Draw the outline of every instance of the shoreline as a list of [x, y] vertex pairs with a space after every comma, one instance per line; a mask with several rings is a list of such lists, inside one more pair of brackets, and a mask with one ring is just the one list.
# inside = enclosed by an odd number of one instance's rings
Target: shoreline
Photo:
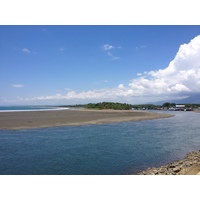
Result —
[[82, 125], [103, 124], [113, 123], [126, 122], [134, 121], [149, 120], [163, 118], [175, 116], [170, 114], [165, 114], [150, 112], [141, 111], [123, 110], [101, 110], [79, 109], [66, 109], [64, 110], [56, 110], [30, 111], [22, 112], [18, 111], [12, 112], [0, 112], [0, 130], [18, 130], [22, 129], [43, 128], [51, 127], [68, 126], [78, 126]]
[[149, 168], [146, 170], [139, 172], [138, 175], [200, 175], [200, 150], [198, 151], [193, 151], [188, 153], [183, 159], [173, 162], [170, 163], [166, 165], [155, 168]]
[[30, 110], [32, 109], [22, 110], [0, 110], [0, 113], [3, 113], [12, 112], [10, 113], [15, 112], [35, 112], [44, 111], [48, 111], [63, 110], [67, 110], [70, 108], [50, 108], [48, 109], [34, 109]]

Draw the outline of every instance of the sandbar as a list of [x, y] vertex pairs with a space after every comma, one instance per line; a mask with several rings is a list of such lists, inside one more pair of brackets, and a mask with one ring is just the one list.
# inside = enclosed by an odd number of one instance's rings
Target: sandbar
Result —
[[59, 110], [43, 111], [11, 112], [0, 112], [0, 130], [7, 129], [15, 130], [22, 129], [41, 128], [59, 126], [72, 126], [85, 125], [100, 124], [113, 123], [133, 121], [148, 120], [162, 118], [170, 117], [174, 115], [151, 112], [130, 110], [124, 111], [126, 110], [101, 110], [79, 109], [70, 109], [66, 110]]

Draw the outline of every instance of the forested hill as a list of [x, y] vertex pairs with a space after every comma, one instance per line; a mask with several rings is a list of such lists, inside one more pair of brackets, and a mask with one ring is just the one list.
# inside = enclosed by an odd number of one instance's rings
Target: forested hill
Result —
[[107, 109], [122, 110], [128, 110], [132, 109], [133, 105], [124, 103], [107, 102], [102, 102], [100, 103], [91, 103], [87, 104], [84, 106], [85, 108], [94, 109]]

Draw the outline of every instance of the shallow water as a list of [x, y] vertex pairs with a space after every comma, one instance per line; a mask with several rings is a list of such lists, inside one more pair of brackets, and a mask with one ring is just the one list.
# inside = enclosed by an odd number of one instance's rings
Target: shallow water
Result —
[[135, 174], [148, 167], [159, 166], [182, 158], [190, 151], [200, 149], [200, 134], [199, 130], [200, 126], [200, 113], [176, 111], [178, 112], [163, 112], [166, 113], [175, 114], [175, 117], [135, 122], [129, 122], [99, 125], [93, 125], [49, 128], [20, 130], [0, 130], [0, 174], [37, 174], [52, 175], [57, 174], [62, 175], [77, 174], [81, 175], [88, 174], [118, 175], [119, 174]]

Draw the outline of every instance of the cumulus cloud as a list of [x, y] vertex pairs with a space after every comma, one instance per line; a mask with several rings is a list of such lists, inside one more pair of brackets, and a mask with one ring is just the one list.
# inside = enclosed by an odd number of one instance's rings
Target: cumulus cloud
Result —
[[[180, 46], [178, 51], [173, 60], [169, 64], [166, 68], [142, 73], [138, 73], [136, 78], [130, 80], [129, 84], [126, 85], [122, 83], [117, 86], [113, 88], [106, 88], [98, 90], [93, 90], [78, 92], [71, 90], [66, 91], [66, 94], [58, 94], [50, 96], [45, 96], [35, 97], [31, 99], [26, 99], [29, 100], [72, 100], [76, 99], [81, 101], [82, 100], [87, 100], [89, 101], [94, 100], [98, 101], [109, 100], [111, 101], [116, 100], [116, 101], [120, 100], [126, 102], [139, 103], [164, 100], [172, 98], [177, 98], [185, 97], [190, 94], [196, 93], [200, 93], [200, 35], [190, 41], [188, 44], [184, 44]], [[105, 46], [105, 51], [113, 48], [112, 44]], [[12, 87], [20, 87], [24, 85], [16, 84]]]
[[[187, 94], [200, 92], [200, 35], [192, 39], [188, 44], [184, 44], [180, 46], [178, 51], [174, 58], [165, 69], [161, 69], [153, 71], [145, 72], [144, 74], [138, 73], [138, 77], [131, 80], [127, 86], [124, 86], [124, 84], [120, 84], [117, 88], [108, 89], [105, 91], [98, 91], [98, 95], [96, 91], [90, 91], [91, 96], [86, 93], [82, 93], [81, 95], [89, 98], [92, 96], [101, 97], [109, 96], [110, 98], [127, 97], [132, 97], [134, 102], [134, 97], [146, 97], [151, 98], [155, 100], [159, 98], [169, 98], [185, 96]], [[80, 94], [74, 94], [77, 98]]]
[[[200, 92], [200, 36], [198, 36], [193, 39], [187, 44], [181, 45], [175, 57], [169, 64], [165, 69], [161, 69], [154, 71], [146, 72], [145, 76], [132, 80], [129, 85], [135, 92], [139, 87], [141, 94], [156, 95], [158, 94], [163, 95], [179, 95], [187, 93], [196, 93]], [[148, 74], [148, 78], [144, 77]]]

